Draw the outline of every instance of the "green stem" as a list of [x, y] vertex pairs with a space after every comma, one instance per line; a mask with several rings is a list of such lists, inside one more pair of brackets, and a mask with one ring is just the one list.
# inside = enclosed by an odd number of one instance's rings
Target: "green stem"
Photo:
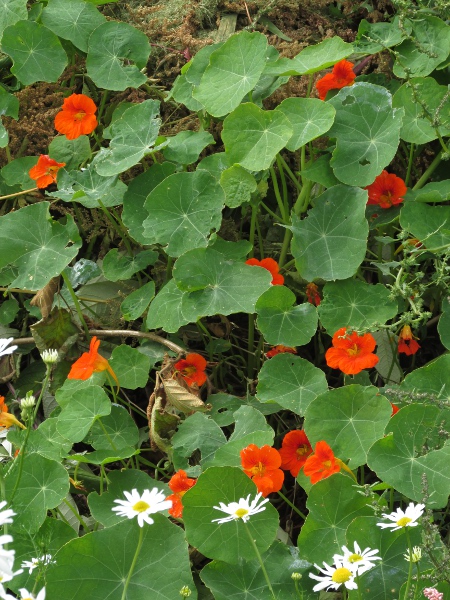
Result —
[[118, 235], [123, 241], [126, 248], [130, 256], [133, 256], [132, 248], [128, 239], [128, 233], [122, 225], [116, 221], [100, 199], [98, 199], [98, 203], [102, 211]]
[[275, 195], [282, 219], [287, 222], [287, 216], [285, 213], [285, 208], [280, 192], [278, 182], [274, 168], [270, 167], [269, 171], [270, 171], [273, 187]]
[[135, 553], [125, 583], [121, 598], [121, 600], [125, 600], [126, 598], [127, 590], [133, 573], [137, 562], [137, 560], [141, 550], [144, 538], [144, 527], [140, 527], [139, 538]]
[[105, 90], [102, 95], [101, 101], [99, 106], [97, 119], [99, 123], [101, 119], [106, 102], [109, 96], [109, 90]]
[[287, 255], [292, 237], [292, 232], [290, 229], [286, 229], [285, 232], [282, 246], [278, 263], [280, 268], [284, 265]]
[[408, 188], [409, 184], [410, 178], [413, 160], [414, 152], [414, 143], [410, 143], [410, 149], [408, 161], [408, 165], [405, 180], [405, 184]]
[[288, 193], [286, 180], [282, 162], [281, 161], [279, 154], [276, 157], [276, 158], [282, 186], [283, 196], [284, 213], [286, 216], [289, 214]]
[[439, 165], [442, 159], [442, 149], [436, 156], [432, 162], [411, 190], [415, 191], [422, 188], [428, 180]]
[[34, 187], [36, 188], [32, 188], [22, 191], [7, 195], [3, 196], [0, 196], [0, 200], [2, 200], [12, 198], [26, 194], [30, 192], [36, 191], [40, 188]]
[[282, 164], [284, 169], [290, 178], [291, 180], [297, 188], [300, 193], [301, 189], [301, 185], [298, 180], [281, 155], [279, 155], [281, 154], [277, 155], [277, 161], [279, 157], [279, 161], [280, 160]]
[[74, 304], [77, 313], [86, 335], [86, 339], [90, 341], [90, 336], [88, 327], [84, 318], [79, 301], [71, 284], [68, 276], [64, 269], [61, 274]]
[[408, 544], [409, 552], [409, 558], [410, 558], [409, 562], [408, 577], [404, 596], [404, 600], [407, 600], [409, 596], [409, 592], [411, 584], [412, 579], [413, 563], [412, 559], [413, 549], [408, 529], [409, 528], [405, 527], [405, 532]]
[[[87, 525], [84, 520], [78, 512], [67, 500], [68, 499], [64, 498], [63, 501], [71, 511], [75, 517], [79, 522], [85, 531], [86, 532], [87, 532], [91, 531], [89, 527]], [[64, 517], [59, 509], [57, 507], [57, 509], [62, 518], [64, 518]], [[68, 521], [65, 518], [66, 522]]]
[[249, 314], [248, 329], [248, 346], [247, 346], [249, 354], [248, 359], [248, 365], [247, 374], [249, 379], [252, 380], [253, 376], [254, 366], [255, 361], [254, 346], [255, 319], [255, 314]]
[[278, 494], [283, 500], [285, 502], [305, 521], [307, 517], [280, 491], [278, 491]]
[[259, 563], [268, 587], [271, 593], [273, 600], [277, 600], [275, 595], [266, 569], [259, 551], [248, 527], [247, 524], [242, 521], [256, 556]]

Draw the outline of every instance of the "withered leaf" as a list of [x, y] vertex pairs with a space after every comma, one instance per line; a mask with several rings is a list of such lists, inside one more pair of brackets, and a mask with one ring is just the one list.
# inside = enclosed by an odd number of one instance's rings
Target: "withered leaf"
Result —
[[178, 410], [186, 414], [197, 411], [205, 412], [211, 409], [211, 405], [205, 403], [199, 398], [184, 388], [176, 381], [172, 379], [162, 381], [165, 389], [167, 401]]

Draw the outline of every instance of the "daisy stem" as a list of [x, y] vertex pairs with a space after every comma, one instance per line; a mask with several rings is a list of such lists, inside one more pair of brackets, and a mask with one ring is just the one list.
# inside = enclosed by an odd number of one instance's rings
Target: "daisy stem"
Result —
[[[243, 522], [244, 527], [248, 535], [250, 541], [255, 553], [265, 579], [269, 589], [271, 593], [274, 600], [277, 600], [275, 595], [266, 569], [260, 553], [258, 549], [250, 531], [246, 523]], [[124, 598], [121, 599], [124, 600]]]
[[127, 590], [133, 573], [136, 565], [137, 560], [141, 550], [144, 538], [144, 527], [140, 527], [138, 543], [136, 549], [125, 583], [121, 598], [121, 600], [125, 600], [126, 598]]
[[286, 497], [282, 492], [278, 491], [278, 495], [304, 520], [306, 520], [306, 516]]
[[405, 527], [405, 532], [409, 550], [409, 558], [410, 556], [409, 564], [408, 577], [404, 596], [404, 600], [407, 600], [409, 596], [409, 591], [411, 586], [413, 566], [412, 555], [413, 557], [413, 549], [408, 529], [409, 528]]
[[84, 330], [86, 335], [86, 339], [89, 340], [90, 336], [88, 328], [82, 312], [78, 297], [77, 297], [67, 274], [64, 269], [61, 273], [61, 275], [68, 290], [74, 304], [76, 311]]

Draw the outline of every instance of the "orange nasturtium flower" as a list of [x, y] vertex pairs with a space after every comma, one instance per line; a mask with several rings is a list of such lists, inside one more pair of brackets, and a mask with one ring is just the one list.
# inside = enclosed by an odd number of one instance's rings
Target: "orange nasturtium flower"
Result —
[[368, 192], [368, 205], [379, 205], [380, 208], [387, 209], [395, 205], [400, 204], [403, 200], [403, 196], [407, 193], [407, 188], [403, 180], [399, 177], [384, 170], [376, 178], [374, 182], [365, 188]]
[[415, 340], [409, 325], [405, 325], [402, 329], [399, 336], [398, 345], [398, 353], [404, 353], [407, 355], [412, 355], [416, 353], [420, 348], [420, 346], [416, 340]]
[[258, 491], [265, 497], [269, 494], [280, 490], [284, 480], [284, 473], [280, 468], [282, 459], [279, 452], [275, 448], [265, 445], [260, 448], [254, 444], [250, 444], [240, 452], [242, 466], [245, 472], [253, 481], [257, 487]]
[[391, 417], [393, 416], [400, 410], [398, 406], [392, 403], [391, 404], [392, 410]]
[[344, 373], [348, 375], [353, 375], [359, 373], [364, 369], [373, 367], [378, 363], [379, 359], [373, 352], [377, 343], [370, 333], [359, 335], [355, 332], [348, 334], [346, 332], [346, 327], [342, 327], [333, 335], [332, 342], [333, 347], [329, 348], [325, 354], [325, 358], [328, 366], [335, 369], [339, 369]]
[[295, 348], [282, 345], [277, 345], [272, 348], [265, 354], [266, 358], [271, 358], [276, 355], [282, 353], [286, 353], [297, 354], [297, 352]]
[[281, 449], [279, 451], [282, 459], [281, 468], [291, 472], [292, 476], [297, 477], [301, 469], [304, 465], [308, 457], [312, 452], [312, 448], [304, 430], [294, 430], [289, 432], [284, 436]]
[[97, 119], [95, 115], [97, 108], [92, 99], [83, 94], [74, 94], [64, 99], [62, 110], [56, 114], [54, 126], [59, 133], [65, 134], [67, 139], [72, 140], [84, 135], [91, 133], [97, 126]]
[[335, 473], [339, 472], [343, 463], [335, 457], [333, 452], [329, 445], [324, 441], [318, 441], [315, 446], [314, 453], [307, 458], [304, 467], [304, 474], [310, 477], [312, 485], [313, 484], [328, 477]]
[[188, 386], [192, 386], [194, 383], [200, 386], [206, 381], [207, 377], [205, 373], [207, 362], [202, 356], [196, 353], [188, 353], [186, 358], [175, 363], [174, 368], [179, 372], [181, 376], [188, 385]]
[[188, 478], [186, 472], [181, 469], [174, 474], [168, 483], [169, 487], [174, 493], [166, 498], [166, 500], [172, 500], [172, 506], [168, 511], [173, 517], [182, 518], [183, 507], [182, 498], [186, 491], [187, 491], [196, 484], [196, 479]]
[[8, 428], [12, 426], [12, 425], [16, 425], [25, 430], [25, 427], [13, 414], [9, 413], [8, 407], [5, 403], [5, 398], [2, 396], [0, 396], [0, 427], [4, 428]]
[[317, 285], [311, 282], [312, 283], [308, 283], [306, 287], [306, 291], [307, 301], [317, 307], [318, 306], [320, 305], [321, 299]]
[[57, 174], [60, 168], [64, 167], [67, 163], [60, 163], [51, 158], [47, 155], [40, 155], [37, 164], [29, 170], [29, 177], [36, 181], [37, 187], [41, 189], [45, 188], [56, 181]]
[[87, 380], [95, 372], [99, 372], [107, 370], [119, 386], [119, 383], [117, 378], [107, 359], [106, 359], [98, 353], [100, 342], [95, 336], [91, 339], [89, 351], [82, 354], [80, 358], [74, 362], [68, 375], [68, 379], [72, 379]]
[[342, 60], [335, 64], [331, 73], [327, 74], [316, 82], [316, 87], [319, 93], [319, 98], [324, 101], [329, 90], [336, 89], [340, 89], [344, 87], [352, 85], [356, 76], [353, 70], [354, 64], [346, 60]]
[[0, 412], [9, 412], [7, 405], [5, 404], [5, 400], [4, 396], [0, 396]]
[[274, 259], [270, 258], [265, 258], [260, 261], [254, 258], [246, 260], [246, 264], [252, 266], [258, 266], [264, 268], [270, 272], [272, 276], [272, 285], [284, 285], [284, 278], [279, 272], [279, 268], [278, 264]]

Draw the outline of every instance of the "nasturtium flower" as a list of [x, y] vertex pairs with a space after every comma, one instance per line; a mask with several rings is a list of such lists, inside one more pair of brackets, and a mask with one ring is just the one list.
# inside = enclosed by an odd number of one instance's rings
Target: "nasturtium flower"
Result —
[[422, 515], [424, 511], [425, 505], [421, 504], [414, 505], [411, 501], [405, 511], [399, 508], [395, 511], [389, 514], [382, 513], [382, 516], [392, 522], [390, 523], [378, 523], [376, 524], [382, 528], [390, 528], [394, 531], [407, 527], [413, 527], [418, 525], [418, 520]]
[[7, 428], [11, 427], [11, 426], [15, 425], [23, 429], [27, 429], [26, 428], [12, 413], [2, 411], [1, 413], [0, 411], [0, 427]]
[[306, 291], [307, 301], [315, 306], [319, 306], [321, 302], [321, 298], [319, 293], [318, 286], [314, 283], [310, 282], [312, 283], [308, 283], [306, 287]]
[[356, 75], [353, 71], [354, 64], [346, 60], [342, 60], [335, 64], [331, 73], [327, 74], [316, 82], [316, 89], [318, 90], [320, 99], [324, 101], [329, 90], [340, 89], [347, 86], [353, 85]]
[[29, 177], [36, 181], [37, 187], [41, 189], [45, 188], [51, 184], [56, 182], [58, 172], [60, 168], [64, 167], [66, 163], [60, 163], [51, 158], [47, 155], [40, 155], [37, 164], [29, 170]]
[[100, 341], [95, 336], [91, 339], [89, 351], [82, 354], [81, 357], [74, 362], [68, 375], [68, 379], [88, 380], [94, 372], [108, 371], [119, 386], [118, 380], [107, 359], [100, 355], [98, 352]]
[[76, 139], [82, 135], [90, 134], [97, 126], [97, 119], [95, 115], [97, 108], [92, 99], [83, 94], [74, 94], [64, 99], [63, 105], [61, 111], [56, 114], [55, 121], [55, 129], [60, 133], [65, 134], [66, 138], [70, 140]]
[[393, 416], [400, 410], [398, 406], [392, 403], [391, 404], [392, 410], [391, 417]]
[[304, 465], [308, 457], [312, 452], [312, 447], [304, 431], [302, 430], [295, 430], [287, 433], [284, 437], [282, 442], [282, 446], [279, 452], [282, 459], [281, 468], [287, 470], [289, 470], [293, 477], [297, 477], [301, 469]]
[[368, 192], [368, 205], [379, 205], [380, 208], [387, 209], [401, 203], [403, 200], [403, 196], [407, 193], [407, 188], [403, 180], [399, 177], [384, 170], [376, 178], [374, 182], [365, 188]]
[[404, 353], [407, 355], [412, 355], [416, 353], [420, 349], [420, 345], [418, 343], [415, 339], [410, 326], [406, 324], [402, 329], [399, 336], [398, 343], [398, 353]]
[[286, 353], [297, 354], [297, 350], [295, 348], [282, 345], [277, 345], [270, 349], [265, 355], [268, 359], [281, 353]]
[[226, 505], [220, 501], [220, 506], [214, 506], [213, 508], [227, 514], [229, 516], [211, 520], [220, 524], [235, 521], [240, 519], [245, 523], [249, 520], [251, 516], [264, 511], [267, 508], [263, 505], [269, 501], [268, 499], [262, 500], [258, 506], [258, 503], [262, 495], [260, 491], [255, 497], [253, 501], [250, 502], [250, 494], [245, 498], [241, 498], [236, 502], [232, 502]]
[[18, 347], [17, 345], [9, 346], [9, 344], [13, 341], [14, 337], [9, 337], [11, 338], [4, 338], [0, 339], [0, 357], [10, 354], [12, 354]]
[[337, 460], [330, 446], [324, 441], [320, 441], [315, 444], [314, 453], [307, 457], [304, 466], [304, 474], [310, 478], [312, 484], [328, 477], [335, 473], [339, 472], [341, 468], [341, 461]]
[[333, 559], [336, 562], [341, 562], [344, 566], [351, 570], [355, 570], [356, 575], [360, 575], [374, 567], [375, 565], [373, 561], [377, 560], [381, 560], [381, 557], [376, 555], [379, 553], [379, 549], [371, 549], [368, 547], [363, 550], [362, 551], [358, 544], [355, 540], [354, 545], [354, 551], [349, 550], [346, 546], [342, 546], [343, 554], [341, 555], [334, 555]]
[[240, 452], [242, 466], [245, 472], [253, 481], [257, 487], [258, 491], [265, 497], [269, 494], [280, 490], [284, 480], [284, 474], [280, 467], [282, 461], [279, 451], [266, 444], [260, 448], [254, 444], [250, 444]]
[[117, 515], [129, 518], [130, 519], [136, 517], [141, 528], [145, 523], [152, 524], [155, 522], [149, 515], [172, 508], [172, 501], [165, 499], [164, 494], [155, 487], [151, 490], [145, 489], [141, 496], [135, 488], [130, 492], [124, 491], [127, 500], [118, 499], [113, 501], [121, 506], [112, 507], [113, 511], [117, 512]]
[[206, 381], [207, 377], [205, 373], [207, 362], [200, 354], [194, 353], [188, 353], [186, 358], [175, 363], [174, 367], [189, 386], [196, 384], [200, 386]]
[[319, 591], [325, 589], [331, 589], [338, 590], [342, 584], [348, 589], [352, 590], [357, 589], [357, 585], [354, 580], [357, 573], [356, 570], [344, 566], [342, 562], [336, 561], [334, 566], [329, 566], [327, 563], [323, 562], [325, 568], [320, 567], [316, 564], [313, 565], [325, 576], [319, 576], [309, 572], [310, 577], [320, 582], [313, 587], [313, 591]]
[[196, 479], [188, 478], [187, 474], [184, 470], [180, 469], [172, 477], [168, 483], [169, 488], [174, 492], [165, 499], [172, 501], [172, 506], [168, 511], [173, 517], [182, 518], [183, 507], [182, 500], [183, 494], [196, 484]]
[[325, 358], [328, 366], [337, 369], [348, 375], [353, 375], [359, 373], [364, 369], [373, 367], [378, 363], [379, 359], [373, 352], [376, 346], [376, 342], [373, 336], [369, 333], [358, 335], [356, 331], [348, 334], [346, 328], [342, 327], [333, 335], [332, 342], [332, 348], [329, 348], [325, 354]]
[[272, 277], [272, 285], [284, 285], [284, 278], [279, 272], [279, 268], [278, 264], [274, 259], [270, 258], [265, 258], [260, 261], [260, 260], [253, 258], [246, 260], [246, 264], [252, 266], [258, 266], [263, 268], [267, 270], [271, 273]]

